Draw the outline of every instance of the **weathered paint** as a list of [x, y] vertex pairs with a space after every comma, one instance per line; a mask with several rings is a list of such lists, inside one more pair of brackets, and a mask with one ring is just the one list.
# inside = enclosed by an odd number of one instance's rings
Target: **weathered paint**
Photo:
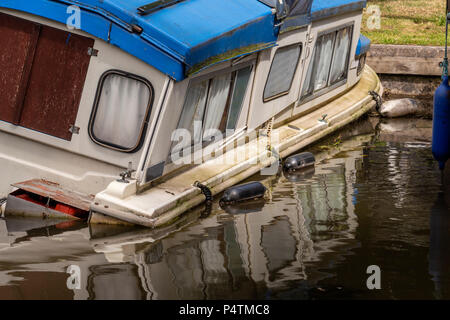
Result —
[[69, 129], [75, 124], [83, 88], [91, 56], [87, 55], [88, 49], [93, 46], [95, 40], [44, 26], [41, 30], [27, 89], [20, 125], [32, 129], [52, 135], [70, 141], [72, 134]]
[[94, 40], [89, 38], [34, 23], [5, 14], [0, 15], [0, 68], [6, 72], [1, 74], [0, 87], [0, 119], [18, 125], [55, 136], [69, 141], [72, 136], [70, 129], [75, 123], [82, 92], [90, 60], [88, 48], [94, 46]]
[[312, 5], [311, 12], [311, 20], [319, 20], [353, 11], [361, 10], [366, 7], [367, 1], [365, 0], [314, 0]]
[[40, 179], [37, 179], [13, 184], [13, 186], [19, 189], [48, 198], [60, 203], [66, 204], [84, 211], [89, 211], [92, 202], [94, 198], [93, 196], [87, 195], [64, 189], [59, 184], [44, 180]]
[[39, 28], [37, 24], [23, 20], [1, 13], [0, 14], [0, 109], [0, 120], [17, 124], [20, 118], [21, 110], [26, 88], [26, 81], [22, 80], [28, 78], [31, 66], [30, 62], [35, 50]]
[[226, 61], [248, 55], [263, 50], [276, 46], [276, 42], [267, 44], [254, 45], [230, 51], [224, 54], [217, 56], [209, 58], [203, 62], [190, 68], [186, 75], [190, 76], [194, 75], [210, 67]]
[[81, 218], [72, 215], [66, 214], [51, 208], [22, 199], [18, 196], [13, 193], [8, 196], [5, 211], [5, 216], [10, 217], [27, 217], [40, 218], [43, 220], [53, 219], [76, 220], [80, 220]]

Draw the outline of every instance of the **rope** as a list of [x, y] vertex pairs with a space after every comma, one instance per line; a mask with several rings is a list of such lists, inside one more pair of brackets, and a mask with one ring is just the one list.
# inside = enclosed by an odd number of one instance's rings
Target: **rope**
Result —
[[274, 118], [273, 116], [269, 121], [267, 127], [267, 144], [266, 149], [269, 151], [268, 156], [269, 158], [271, 155], [272, 150], [271, 141], [271, 135], [273, 130]]
[[201, 214], [201, 218], [205, 218], [209, 216], [211, 213], [212, 209], [212, 205], [213, 197], [212, 192], [207, 186], [202, 184], [198, 181], [197, 180], [194, 184], [194, 187], [196, 187], [200, 189], [202, 193], [205, 197], [206, 202], [205, 203], [205, 211]]
[[279, 165], [281, 164], [282, 160], [281, 156], [271, 144], [272, 140], [272, 134], [275, 117], [272, 117], [271, 120], [269, 120], [267, 127], [267, 141], [266, 150], [268, 151], [267, 156], [269, 159], [272, 155], [273, 156], [278, 159]]
[[369, 93], [372, 97], [373, 99], [376, 103], [376, 109], [377, 113], [381, 115], [380, 110], [381, 107], [383, 103], [382, 100], [381, 96], [376, 92], [374, 91], [369, 91]]
[[442, 74], [442, 78], [448, 76], [448, 55], [447, 51], [448, 47], [448, 23], [449, 19], [448, 12], [449, 8], [448, 6], [449, 4], [447, 0], [446, 2], [446, 23], [445, 50], [445, 55], [444, 60], [440, 65], [443, 69]]

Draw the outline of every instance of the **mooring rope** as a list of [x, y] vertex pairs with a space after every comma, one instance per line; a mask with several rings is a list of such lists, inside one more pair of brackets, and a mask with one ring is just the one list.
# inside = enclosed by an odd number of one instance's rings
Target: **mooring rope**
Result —
[[213, 198], [212, 191], [207, 186], [202, 184], [198, 181], [197, 180], [194, 184], [194, 187], [196, 187], [200, 189], [202, 193], [205, 197], [205, 210], [201, 215], [202, 218], [206, 218], [207, 217], [211, 214], [212, 208], [212, 204]]
[[383, 103], [382, 98], [376, 91], [369, 91], [369, 93], [372, 97], [374, 101], [375, 99], [376, 105], [376, 110], [379, 115], [381, 115], [380, 109]]
[[[273, 130], [274, 118], [273, 116], [269, 121], [267, 125], [267, 144], [266, 149], [270, 152], [272, 152], [271, 139], [271, 135]], [[269, 158], [271, 154], [269, 152], [268, 156]]]
[[442, 75], [442, 79], [447, 76], [448, 76], [448, 52], [447, 54], [448, 46], [448, 26], [449, 16], [448, 12], [449, 8], [449, 1], [446, 1], [446, 23], [445, 42], [445, 52], [444, 61], [440, 63], [441, 67], [443, 68]]

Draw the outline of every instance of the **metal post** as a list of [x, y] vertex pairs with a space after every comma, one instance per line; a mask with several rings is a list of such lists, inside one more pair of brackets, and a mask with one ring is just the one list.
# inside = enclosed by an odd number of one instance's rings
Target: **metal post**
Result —
[[447, 0], [446, 3], [446, 28], [445, 47], [445, 55], [444, 60], [442, 64], [443, 70], [442, 78], [445, 78], [443, 77], [448, 76], [448, 56], [447, 52], [448, 44], [448, 24], [450, 16], [449, 12], [450, 4], [450, 0]]

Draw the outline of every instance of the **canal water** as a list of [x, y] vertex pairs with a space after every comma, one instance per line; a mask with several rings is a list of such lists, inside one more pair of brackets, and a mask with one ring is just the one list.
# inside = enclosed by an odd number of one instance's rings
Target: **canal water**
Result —
[[[210, 213], [201, 207], [189, 212], [170, 226], [156, 230], [94, 225], [90, 226], [81, 223], [15, 219], [0, 220], [0, 299], [450, 299], [450, 189], [446, 191], [447, 179], [443, 179], [431, 154], [431, 121], [415, 119], [382, 120], [367, 117], [309, 148], [318, 159], [315, 169], [293, 175], [255, 176], [248, 181], [260, 180], [270, 189], [264, 201], [251, 202], [240, 206], [222, 208], [215, 202]], [[368, 290], [368, 266], [379, 266], [381, 289]]]

